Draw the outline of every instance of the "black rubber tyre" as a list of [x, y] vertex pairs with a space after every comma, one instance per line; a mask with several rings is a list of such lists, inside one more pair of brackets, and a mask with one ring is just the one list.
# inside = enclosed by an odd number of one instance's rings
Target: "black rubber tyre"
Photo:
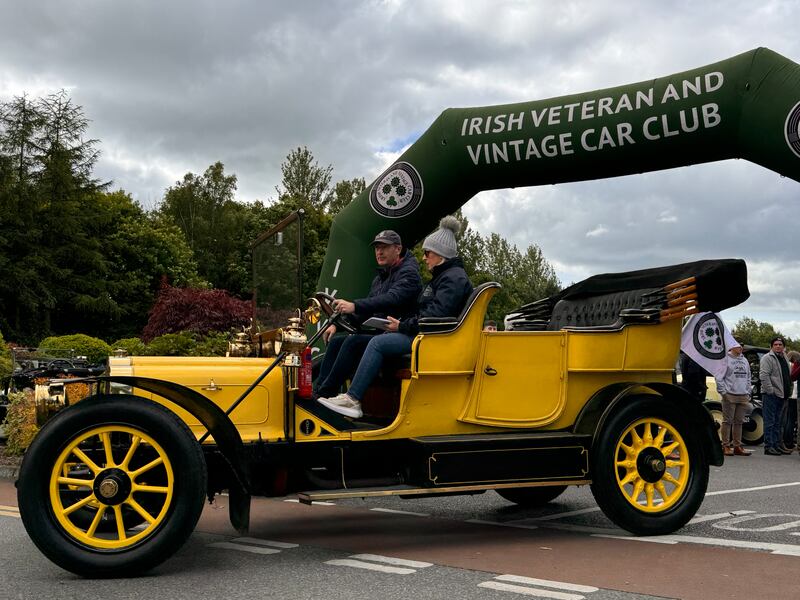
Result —
[[530, 508], [538, 507], [544, 505], [558, 497], [566, 490], [567, 486], [548, 486], [546, 487], [512, 488], [499, 489], [495, 490], [500, 496], [509, 501], [523, 507]]
[[704, 406], [711, 416], [715, 424], [716, 430], [721, 440], [721, 429], [723, 420], [723, 416], [722, 407], [721, 403], [714, 401], [705, 401]]
[[[85, 577], [126, 577], [147, 571], [172, 556], [190, 536], [201, 514], [207, 489], [206, 465], [201, 448], [184, 422], [166, 408], [142, 397], [115, 395], [89, 398], [63, 410], [43, 427], [26, 453], [18, 480], [18, 502], [23, 523], [34, 543], [49, 559], [64, 569]], [[104, 511], [121, 515], [119, 531], [110, 531], [102, 522]], [[142, 509], [150, 519], [140, 518], [125, 522], [130, 509]], [[94, 530], [86, 522], [86, 511], [93, 511], [97, 524]], [[73, 476], [80, 471], [87, 473], [85, 477]]]
[[742, 440], [745, 445], [758, 445], [762, 443], [764, 438], [764, 426], [762, 409], [757, 407], [752, 410], [752, 411], [749, 417], [749, 421], [743, 424], [742, 435]]
[[671, 533], [685, 525], [696, 513], [704, 498], [708, 483], [709, 466], [701, 445], [699, 432], [684, 416], [679, 407], [658, 396], [642, 396], [626, 397], [605, 422], [595, 441], [591, 458], [592, 478], [591, 490], [600, 508], [617, 525], [637, 535], [661, 535]]

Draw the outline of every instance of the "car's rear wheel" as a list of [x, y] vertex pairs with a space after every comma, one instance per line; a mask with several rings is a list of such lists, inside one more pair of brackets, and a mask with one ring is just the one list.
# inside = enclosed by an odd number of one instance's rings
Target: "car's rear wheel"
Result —
[[565, 491], [568, 486], [556, 486], [521, 488], [507, 488], [495, 490], [500, 496], [509, 501], [518, 505], [531, 508], [541, 506], [555, 499]]
[[714, 401], [708, 401], [704, 403], [704, 406], [711, 416], [713, 420], [718, 434], [721, 440], [721, 431], [723, 419], [722, 405], [718, 402]]
[[708, 483], [709, 467], [696, 429], [676, 406], [657, 396], [634, 396], [624, 400], [625, 404], [608, 418], [594, 445], [592, 461], [592, 492], [603, 512], [617, 525], [637, 535], [657, 535], [670, 533], [686, 524], [695, 514], [703, 500]]
[[762, 412], [761, 408], [754, 408], [751, 413], [747, 422], [743, 424], [742, 433], [742, 441], [747, 445], [758, 445], [763, 442], [764, 434], [764, 425]]
[[98, 396], [81, 402], [60, 412], [42, 429], [27, 452], [21, 468], [18, 484], [18, 499], [22, 520], [34, 543], [54, 563], [79, 575], [90, 577], [129, 576], [150, 569], [168, 558], [181, 547], [193, 530], [201, 513], [206, 492], [206, 468], [202, 450], [186, 425], [173, 413], [152, 401], [131, 396]]

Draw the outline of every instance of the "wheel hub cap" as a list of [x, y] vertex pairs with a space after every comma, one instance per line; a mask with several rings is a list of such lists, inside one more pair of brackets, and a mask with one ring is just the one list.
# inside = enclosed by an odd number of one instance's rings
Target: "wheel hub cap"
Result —
[[93, 489], [95, 496], [101, 503], [112, 506], [119, 504], [126, 500], [130, 494], [131, 490], [131, 480], [127, 473], [121, 469], [111, 468], [103, 471], [96, 477]]

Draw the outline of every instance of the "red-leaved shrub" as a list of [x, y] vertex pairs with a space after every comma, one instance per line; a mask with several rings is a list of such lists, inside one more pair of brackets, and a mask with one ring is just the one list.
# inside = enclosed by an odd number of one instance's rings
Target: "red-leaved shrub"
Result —
[[190, 331], [203, 334], [213, 331], [222, 331], [248, 324], [252, 314], [251, 302], [240, 300], [228, 294], [225, 290], [190, 288], [177, 288], [163, 283], [156, 301], [149, 315], [149, 319], [142, 333], [143, 341], [148, 342], [161, 335], [183, 331]]

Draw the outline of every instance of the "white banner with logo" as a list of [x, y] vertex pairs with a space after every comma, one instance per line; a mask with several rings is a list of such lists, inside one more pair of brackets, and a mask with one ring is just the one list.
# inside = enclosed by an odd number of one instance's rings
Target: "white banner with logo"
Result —
[[711, 375], [715, 377], [723, 377], [726, 369], [725, 355], [731, 347], [739, 345], [729, 331], [720, 316], [713, 312], [705, 312], [693, 315], [684, 326], [682, 331], [681, 350], [702, 367]]

